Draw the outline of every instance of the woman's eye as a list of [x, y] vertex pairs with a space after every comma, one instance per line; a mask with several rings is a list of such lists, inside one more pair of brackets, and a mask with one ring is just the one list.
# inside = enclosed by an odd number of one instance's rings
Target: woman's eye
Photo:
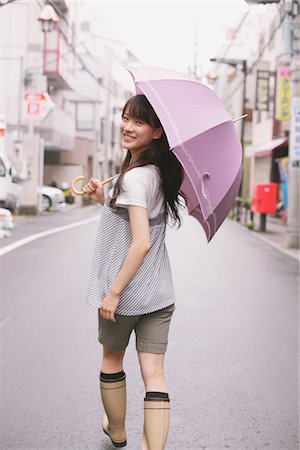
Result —
[[138, 124], [142, 125], [145, 124], [141, 121], [137, 121]]

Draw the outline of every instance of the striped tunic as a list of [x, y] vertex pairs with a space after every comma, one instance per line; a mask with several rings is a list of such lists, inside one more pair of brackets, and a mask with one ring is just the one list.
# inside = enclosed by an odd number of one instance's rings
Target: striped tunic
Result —
[[[151, 247], [140, 268], [134, 277], [121, 294], [120, 303], [115, 313], [128, 316], [147, 314], [166, 307], [175, 302], [175, 297], [168, 254], [165, 243], [166, 225], [164, 214], [160, 212], [158, 216], [149, 219]], [[108, 195], [100, 217], [86, 296], [86, 302], [93, 306], [99, 307], [119, 272], [122, 266], [132, 241], [132, 236], [127, 207], [117, 207], [112, 209], [109, 205], [110, 198]]]

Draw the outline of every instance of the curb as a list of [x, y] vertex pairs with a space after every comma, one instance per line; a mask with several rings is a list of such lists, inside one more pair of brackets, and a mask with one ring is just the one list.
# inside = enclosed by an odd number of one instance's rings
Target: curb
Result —
[[300, 262], [300, 251], [296, 249], [294, 250], [290, 250], [274, 242], [266, 237], [261, 235], [258, 231], [254, 231], [249, 229], [241, 224], [232, 219], [228, 219], [230, 220], [230, 222], [249, 233], [272, 247], [276, 249], [282, 253]]

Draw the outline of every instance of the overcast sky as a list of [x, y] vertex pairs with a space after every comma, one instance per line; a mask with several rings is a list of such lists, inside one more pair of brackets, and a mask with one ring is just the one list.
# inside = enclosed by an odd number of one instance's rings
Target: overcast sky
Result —
[[197, 60], [199, 67], [199, 71], [205, 71], [209, 64], [209, 58], [215, 56], [217, 50], [224, 41], [227, 28], [237, 24], [244, 13], [248, 10], [248, 6], [244, 0], [236, 0], [184, 2], [174, 2], [162, 1], [142, 2], [115, 1], [106, 2], [95, 0], [84, 1], [84, 5], [92, 4], [100, 20], [94, 22], [93, 30], [104, 36], [124, 41], [132, 52], [145, 64], [156, 65], [186, 72], [188, 67], [194, 65], [194, 60], [196, 29], [198, 28]]

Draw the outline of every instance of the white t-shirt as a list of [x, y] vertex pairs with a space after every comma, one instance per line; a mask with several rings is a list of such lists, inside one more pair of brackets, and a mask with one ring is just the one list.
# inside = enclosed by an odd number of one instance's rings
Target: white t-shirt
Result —
[[110, 208], [109, 204], [113, 190], [109, 191], [104, 207], [101, 211], [95, 247], [86, 297], [86, 302], [91, 305], [99, 307], [109, 291], [114, 281], [120, 272], [132, 242], [132, 236], [131, 225], [128, 219], [128, 212], [125, 208], [129, 205], [135, 205], [147, 208], [149, 219], [149, 224], [151, 247], [138, 271], [123, 291], [120, 300], [116, 313], [125, 316], [137, 316], [154, 312], [169, 306], [175, 302], [175, 295], [168, 253], [165, 243], [166, 225], [164, 214], [159, 214], [164, 211], [162, 190], [160, 186], [160, 178], [159, 169], [152, 165], [135, 168], [127, 172], [124, 177], [123, 192], [118, 196], [117, 201], [118, 208]]
[[[128, 207], [128, 205], [132, 205], [144, 207], [148, 209], [148, 215], [150, 219], [154, 218], [164, 211], [164, 199], [161, 184], [159, 168], [151, 164], [150, 165], [134, 168], [125, 173], [122, 184], [123, 191], [117, 197], [115, 205], [121, 207]], [[112, 197], [113, 189], [109, 190], [109, 196]]]

